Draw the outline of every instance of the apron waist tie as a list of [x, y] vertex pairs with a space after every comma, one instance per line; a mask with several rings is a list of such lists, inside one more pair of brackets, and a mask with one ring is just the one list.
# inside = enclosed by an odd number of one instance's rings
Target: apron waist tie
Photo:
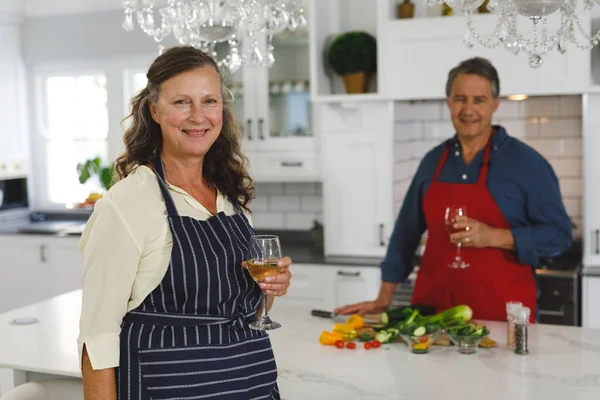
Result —
[[157, 312], [130, 311], [123, 317], [123, 322], [134, 322], [153, 325], [163, 326], [184, 327], [188, 327], [210, 325], [224, 325], [230, 329], [241, 329], [254, 320], [254, 313], [248, 314], [241, 312], [226, 316], [220, 315], [194, 314], [161, 313]]

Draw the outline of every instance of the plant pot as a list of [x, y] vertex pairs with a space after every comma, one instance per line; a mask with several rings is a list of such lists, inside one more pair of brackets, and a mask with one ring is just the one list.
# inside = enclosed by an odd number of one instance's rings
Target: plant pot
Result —
[[397, 17], [400, 19], [413, 18], [415, 5], [409, 0], [404, 0], [404, 2], [400, 4], [398, 4], [397, 9]]
[[362, 93], [366, 93], [367, 86], [368, 82], [368, 76], [363, 72], [359, 72], [357, 73], [347, 74], [343, 76], [347, 94], [351, 94]]
[[482, 4], [482, 5], [478, 7], [478, 12], [481, 13], [488, 13], [490, 12], [487, 7], [489, 0], [485, 0]]

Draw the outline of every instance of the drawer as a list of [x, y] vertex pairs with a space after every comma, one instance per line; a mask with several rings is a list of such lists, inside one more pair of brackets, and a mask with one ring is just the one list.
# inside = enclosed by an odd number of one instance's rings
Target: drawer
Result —
[[564, 279], [549, 277], [545, 277], [538, 275], [540, 293], [538, 301], [540, 303], [549, 303], [553, 304], [559, 302], [562, 304], [577, 301], [574, 297], [576, 295], [575, 286], [575, 281], [571, 279]]
[[279, 152], [275, 153], [260, 153], [260, 177], [269, 178], [267, 177], [286, 179], [290, 179], [302, 177], [307, 178], [313, 178], [318, 179], [320, 174], [320, 163], [317, 154], [313, 153], [309, 154], [301, 153], [284, 153]]
[[393, 110], [391, 102], [372, 102], [364, 103], [352, 102], [345, 103], [326, 103], [316, 105], [318, 114], [317, 121], [317, 129], [322, 132], [349, 131], [359, 131], [379, 129], [389, 130], [393, 129]]

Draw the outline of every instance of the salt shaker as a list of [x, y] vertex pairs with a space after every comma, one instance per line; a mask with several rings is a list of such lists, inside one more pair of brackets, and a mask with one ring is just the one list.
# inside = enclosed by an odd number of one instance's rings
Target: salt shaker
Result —
[[516, 354], [525, 355], [529, 353], [528, 348], [528, 329], [530, 313], [530, 309], [527, 307], [522, 307], [515, 312], [515, 348], [514, 350]]
[[515, 334], [514, 315], [515, 311], [516, 311], [522, 307], [522, 302], [506, 302], [507, 322], [507, 348], [513, 350], [515, 349]]

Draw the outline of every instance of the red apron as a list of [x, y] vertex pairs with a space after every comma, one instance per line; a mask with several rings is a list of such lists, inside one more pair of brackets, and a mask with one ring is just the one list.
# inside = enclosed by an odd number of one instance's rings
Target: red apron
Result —
[[529, 265], [519, 263], [515, 252], [494, 248], [476, 248], [462, 247], [461, 256], [470, 267], [462, 269], [448, 268], [456, 254], [456, 246], [450, 242], [449, 235], [445, 228], [445, 208], [451, 204], [464, 205], [467, 211], [467, 216], [492, 227], [509, 229], [510, 225], [498, 207], [486, 186], [489, 166], [490, 140], [486, 146], [479, 178], [476, 184], [444, 183], [437, 180], [450, 151], [450, 145], [446, 148], [438, 165], [431, 183], [424, 197], [423, 206], [428, 232], [426, 248], [420, 264], [411, 304], [426, 304], [435, 307], [438, 312], [457, 305], [465, 304], [473, 309], [473, 319], [506, 321], [506, 303], [510, 301], [519, 301], [531, 309], [530, 321], [535, 323], [536, 303], [536, 286], [532, 270]]

